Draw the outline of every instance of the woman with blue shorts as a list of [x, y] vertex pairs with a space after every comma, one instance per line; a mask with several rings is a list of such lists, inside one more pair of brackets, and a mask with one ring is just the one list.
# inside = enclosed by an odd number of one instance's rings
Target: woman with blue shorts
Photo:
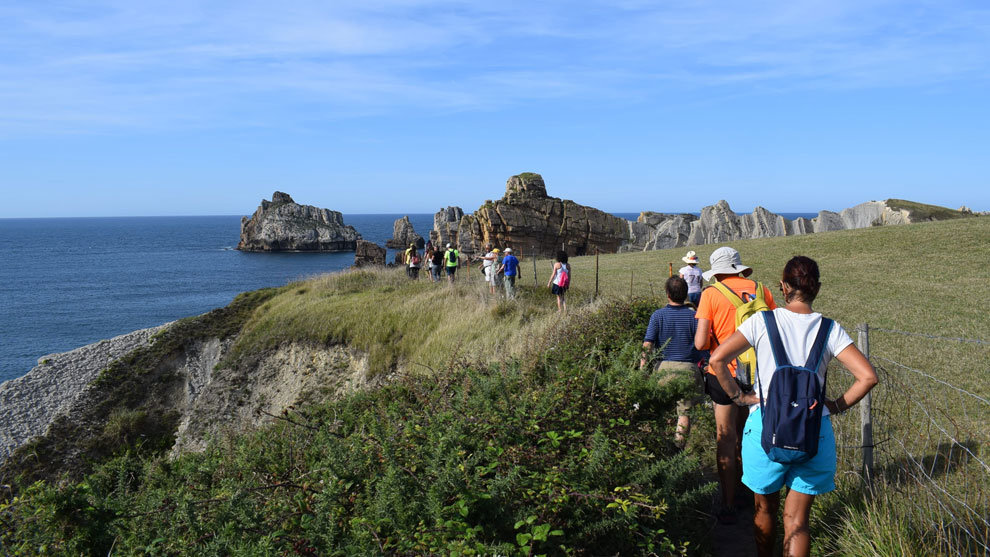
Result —
[[[743, 393], [731, 376], [726, 364], [752, 346], [757, 352], [757, 385], [766, 399], [776, 365], [765, 319], [757, 315], [743, 322], [731, 336], [712, 353], [710, 363], [722, 387], [737, 405], [749, 407], [750, 414], [745, 426], [742, 444], [743, 483], [755, 493], [754, 529], [759, 556], [773, 556], [776, 522], [780, 499], [779, 490], [786, 485], [789, 489], [784, 504], [784, 556], [808, 555], [810, 551], [809, 514], [815, 496], [835, 489], [836, 454], [834, 437], [829, 415], [843, 412], [863, 398], [877, 383], [876, 371], [837, 322], [827, 336], [823, 357], [817, 371], [819, 384], [824, 384], [824, 371], [833, 356], [851, 372], [856, 381], [838, 398], [825, 400], [817, 454], [809, 460], [794, 464], [783, 464], [770, 460], [761, 443], [763, 423], [758, 392]], [[772, 311], [789, 361], [797, 365], [806, 361], [822, 321], [822, 314], [813, 312], [811, 306], [821, 287], [818, 264], [808, 257], [796, 256], [786, 264], [780, 286], [787, 305]]]

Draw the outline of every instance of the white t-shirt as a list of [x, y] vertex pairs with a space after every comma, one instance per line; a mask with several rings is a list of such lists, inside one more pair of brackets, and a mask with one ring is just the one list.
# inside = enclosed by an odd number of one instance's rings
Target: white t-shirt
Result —
[[[483, 267], [486, 268], [491, 267], [494, 263], [497, 255], [493, 252], [488, 252], [483, 260]], [[493, 259], [486, 259], [490, 257]]]
[[688, 265], [679, 269], [679, 273], [682, 275], [688, 286], [688, 293], [698, 293], [702, 291], [703, 273], [697, 266]]
[[[804, 366], [818, 332], [822, 317], [821, 313], [801, 314], [795, 313], [784, 308], [778, 308], [773, 310], [780, 336], [790, 363], [797, 366]], [[764, 317], [756, 313], [736, 328], [756, 350], [757, 358], [757, 383], [766, 399], [770, 382], [776, 367], [773, 351]], [[832, 358], [854, 342], [838, 322], [835, 322], [828, 337], [821, 362], [817, 371], [820, 385], [824, 379], [824, 371]], [[759, 408], [759, 403], [750, 407], [751, 412]], [[829, 411], [826, 407], [822, 415], [828, 415]]]

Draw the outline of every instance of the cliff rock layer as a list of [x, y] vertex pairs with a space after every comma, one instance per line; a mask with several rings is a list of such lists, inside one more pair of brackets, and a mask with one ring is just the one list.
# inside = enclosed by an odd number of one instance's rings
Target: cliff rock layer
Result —
[[597, 209], [577, 204], [573, 201], [548, 196], [543, 177], [534, 173], [524, 173], [509, 178], [506, 184], [506, 193], [502, 199], [485, 203], [474, 214], [463, 216], [457, 228], [458, 240], [462, 250], [468, 253], [480, 251], [486, 243], [511, 247], [524, 253], [549, 256], [562, 249], [573, 255], [601, 252], [616, 252], [628, 239], [628, 221]]
[[236, 249], [246, 251], [319, 251], [324, 252], [353, 251], [357, 240], [362, 238], [353, 227], [344, 224], [341, 213], [308, 205], [299, 205], [287, 194], [275, 191], [271, 201], [263, 200], [253, 216], [242, 218], [240, 241]]
[[361, 240], [356, 241], [355, 258], [353, 266], [357, 268], [371, 266], [384, 266], [386, 263], [387, 250], [372, 242]]
[[393, 230], [393, 237], [386, 241], [386, 247], [394, 249], [407, 249], [411, 243], [422, 249], [425, 244], [423, 237], [416, 233], [413, 226], [410, 221], [408, 215], [394, 221]]

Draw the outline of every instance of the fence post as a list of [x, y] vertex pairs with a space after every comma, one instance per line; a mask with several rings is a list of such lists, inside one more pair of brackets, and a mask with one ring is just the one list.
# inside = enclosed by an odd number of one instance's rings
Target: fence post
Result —
[[[533, 257], [533, 261], [534, 283], [534, 288], [538, 288], [539, 284], [537, 274], [537, 264], [535, 255]], [[535, 254], [535, 250], [534, 249], [534, 254]]]
[[595, 284], [594, 299], [597, 299], [599, 294], [599, 250], [596, 249], [595, 258]]
[[629, 295], [630, 301], [633, 297], [633, 282], [634, 272], [632, 269], [630, 272], [630, 293]]
[[[860, 407], [861, 435], [863, 454], [863, 476], [869, 488], [871, 489], [874, 471], [872, 415], [872, 393], [868, 393], [859, 403]], [[858, 347], [868, 361], [870, 357], [869, 334], [868, 324], [864, 323], [858, 326]]]

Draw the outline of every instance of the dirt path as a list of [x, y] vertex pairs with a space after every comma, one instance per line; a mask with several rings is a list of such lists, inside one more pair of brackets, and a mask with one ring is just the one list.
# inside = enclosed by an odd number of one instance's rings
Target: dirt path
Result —
[[711, 534], [713, 552], [716, 557], [753, 557], [757, 555], [754, 541], [752, 524], [753, 516], [753, 509], [748, 506], [737, 513], [737, 522], [732, 525], [719, 524], [716, 520], [713, 526]]

